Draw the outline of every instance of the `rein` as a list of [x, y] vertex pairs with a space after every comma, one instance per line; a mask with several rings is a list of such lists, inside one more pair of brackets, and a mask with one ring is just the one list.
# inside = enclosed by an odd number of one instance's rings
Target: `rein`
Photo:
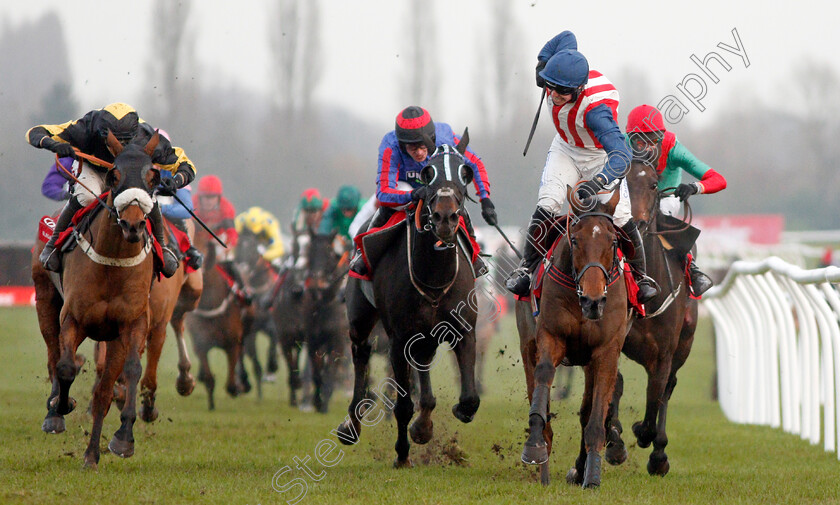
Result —
[[[688, 198], [682, 202], [684, 209], [684, 216], [682, 220], [685, 224], [683, 227], [667, 230], [652, 232], [654, 231], [646, 231], [647, 234], [658, 236], [679, 233], [690, 228], [693, 217], [693, 212], [689, 203]], [[672, 192], [677, 189], [674, 186], [657, 191], [657, 197], [655, 201], [653, 212], [651, 212], [651, 221], [654, 221], [659, 212], [660, 197], [668, 192]]]
[[[574, 264], [572, 260], [571, 271], [571, 276], [565, 273], [552, 263], [546, 272], [549, 278], [553, 280], [558, 284], [569, 289], [574, 289], [579, 296], [583, 295], [580, 280], [587, 270], [594, 267], [600, 269], [604, 276], [607, 282], [604, 289], [604, 294], [606, 294], [607, 289], [619, 279], [621, 275], [621, 269], [617, 260], [617, 242], [613, 243], [613, 261], [609, 271], [599, 262], [591, 262], [587, 264], [578, 272], [575, 271]], [[612, 225], [614, 217], [610, 214], [598, 212], [589, 212], [574, 217], [572, 213], [567, 214], [567, 221], [565, 233], [568, 241], [570, 254], [572, 254], [572, 249], [570, 228], [571, 224], [571, 218], [575, 217], [578, 221], [585, 217], [603, 217], [608, 219]]]
[[[460, 265], [460, 255], [455, 250], [455, 271], [453, 277], [447, 282], [440, 286], [432, 286], [422, 282], [416, 276], [414, 272], [412, 257], [413, 257], [414, 243], [412, 240], [411, 226], [407, 226], [407, 254], [409, 275], [412, 284], [417, 291], [434, 307], [438, 307], [440, 301], [449, 291], [457, 279]], [[423, 287], [430, 290], [442, 290], [438, 297], [433, 297], [426, 292]], [[418, 234], [423, 231], [417, 230]]]

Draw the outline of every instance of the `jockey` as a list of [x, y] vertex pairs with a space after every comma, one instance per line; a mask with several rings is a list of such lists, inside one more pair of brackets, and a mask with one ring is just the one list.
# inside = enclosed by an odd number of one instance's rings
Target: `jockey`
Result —
[[269, 262], [274, 268], [279, 269], [281, 257], [286, 253], [281, 235], [279, 221], [269, 212], [257, 206], [250, 208], [245, 212], [238, 215], [235, 220], [235, 225], [237, 233], [241, 234], [243, 230], [248, 230], [258, 238], [265, 248], [262, 254], [262, 258]]
[[357, 187], [350, 185], [344, 185], [339, 188], [336, 198], [330, 205], [325, 213], [318, 230], [318, 234], [329, 234], [335, 231], [340, 236], [349, 242], [352, 241], [349, 231], [350, 226], [357, 214], [362, 209], [361, 192]]
[[300, 237], [309, 231], [316, 232], [319, 228], [325, 213], [329, 206], [329, 202], [322, 197], [320, 191], [316, 188], [307, 188], [301, 195], [301, 199], [295, 210], [291, 228], [293, 236], [293, 249], [292, 253], [293, 261], [297, 261], [301, 254], [301, 242]]
[[[394, 212], [424, 198], [425, 187], [420, 178], [420, 174], [432, 154], [426, 145], [432, 144], [437, 147], [446, 144], [456, 146], [460, 140], [449, 124], [433, 121], [428, 111], [418, 106], [409, 106], [398, 114], [395, 121], [395, 129], [383, 136], [379, 150], [376, 199], [380, 206], [374, 215], [368, 229], [372, 229], [384, 225]], [[467, 147], [465, 155], [468, 166], [473, 170], [476, 193], [480, 198], [482, 216], [489, 225], [496, 225], [497, 219], [494, 205], [490, 199], [490, 185], [484, 164], [471, 148]], [[361, 276], [367, 275], [365, 262], [361, 258], [360, 251], [356, 250], [350, 269]], [[469, 234], [475, 236], [469, 215], [466, 211], [462, 214]], [[486, 270], [479, 256], [473, 265], [476, 272], [482, 272]]]
[[[660, 212], [671, 217], [678, 213], [680, 204], [694, 194], [710, 194], [718, 192], [726, 188], [727, 182], [723, 176], [698, 159], [678, 141], [674, 133], [666, 130], [662, 115], [654, 106], [642, 105], [633, 109], [628, 116], [626, 130], [634, 160], [640, 159], [659, 173], [658, 189], [677, 188], [673, 193], [660, 199]], [[698, 268], [692, 258], [689, 268], [692, 286], [695, 296], [699, 296], [713, 285], [711, 279]], [[683, 170], [699, 180], [689, 184], [682, 183]]]
[[[143, 121], [132, 107], [123, 103], [113, 103], [101, 109], [91, 111], [82, 118], [59, 125], [41, 125], [31, 128], [26, 135], [27, 140], [32, 146], [51, 150], [61, 157], [77, 158], [74, 147], [107, 163], [112, 163], [115, 157], [106, 144], [106, 137], [110, 130], [123, 145], [135, 138], [147, 143], [155, 133], [155, 129]], [[57, 219], [54, 231], [39, 258], [47, 270], [58, 271], [61, 267], [60, 255], [55, 248], [55, 243], [60, 233], [68, 227], [74, 214], [95, 200], [105, 187], [104, 178], [108, 168], [89, 161], [84, 161], [78, 177], [95, 195], [79, 185], [74, 185], [73, 194]], [[168, 140], [162, 137], [151, 158], [162, 171], [172, 172], [173, 176], [162, 183], [166, 191], [171, 192], [188, 184], [195, 178], [195, 167], [181, 148], [172, 146]], [[160, 243], [163, 250], [162, 272], [165, 277], [170, 277], [178, 270], [178, 256], [163, 243], [164, 234], [160, 209], [156, 202], [149, 214], [156, 240]]]
[[570, 208], [567, 198], [567, 187], [575, 188], [572, 197], [585, 209], [591, 196], [605, 202], [614, 191], [619, 191], [620, 198], [614, 212], [615, 224], [625, 231], [633, 243], [636, 253], [629, 261], [639, 288], [638, 296], [640, 303], [651, 300], [658, 292], [657, 284], [645, 274], [646, 267], [642, 238], [632, 218], [628, 189], [624, 179], [630, 163], [630, 153], [616, 121], [616, 112], [619, 101], [618, 90], [599, 72], [590, 70], [586, 59], [577, 49], [576, 38], [572, 32], [564, 31], [546, 43], [538, 55], [537, 74], [537, 85], [545, 88], [552, 117], [557, 133], [549, 149], [541, 180], [536, 209], [529, 224], [523, 259], [519, 268], [513, 271], [505, 285], [515, 295], [526, 296], [530, 293], [530, 277], [545, 252], [539, 250], [536, 243], [544, 236], [554, 217], [568, 213]]

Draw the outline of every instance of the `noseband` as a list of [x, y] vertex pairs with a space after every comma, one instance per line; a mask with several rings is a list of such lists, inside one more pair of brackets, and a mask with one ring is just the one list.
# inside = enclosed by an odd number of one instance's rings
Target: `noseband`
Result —
[[[583, 296], [583, 293], [580, 281], [585, 272], [590, 268], [595, 267], [601, 270], [606, 280], [603, 294], [606, 295], [608, 287], [614, 280], [610, 273], [616, 270], [617, 261], [618, 261], [617, 255], [618, 243], [616, 238], [613, 242], [613, 260], [609, 271], [599, 262], [592, 262], [588, 263], [578, 272], [575, 271], [574, 262], [572, 259], [572, 275], [578, 296]], [[609, 214], [597, 212], [591, 212], [578, 215], [576, 219], [580, 220], [586, 217], [603, 217], [609, 220], [610, 224], [614, 226], [613, 221], [614, 217]], [[567, 234], [571, 247], [571, 230]]]

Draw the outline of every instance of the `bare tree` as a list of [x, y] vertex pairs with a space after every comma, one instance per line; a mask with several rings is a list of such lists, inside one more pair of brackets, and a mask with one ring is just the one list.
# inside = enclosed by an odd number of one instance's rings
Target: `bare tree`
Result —
[[313, 92], [322, 74], [320, 31], [320, 6], [318, 1], [278, 0], [270, 24], [270, 45], [272, 56], [273, 89], [275, 100], [280, 109], [287, 112], [290, 118], [307, 115], [311, 108]]
[[150, 107], [156, 117], [172, 128], [187, 128], [190, 122], [190, 111], [195, 109], [193, 100], [195, 88], [188, 76], [195, 70], [192, 47], [194, 43], [194, 35], [188, 30], [187, 25], [192, 4], [190, 0], [181, 0], [177, 2], [169, 0], [156, 0], [153, 7], [152, 50], [148, 64], [150, 79], [154, 85]]
[[409, 91], [405, 98], [413, 104], [434, 109], [438, 102], [440, 87], [440, 72], [438, 63], [439, 53], [436, 48], [437, 31], [434, 19], [434, 8], [436, 3], [432, 0], [411, 0], [408, 7], [409, 11], [408, 17], [411, 21], [407, 36], [409, 43], [407, 58], [403, 59], [405, 84], [402, 88]]

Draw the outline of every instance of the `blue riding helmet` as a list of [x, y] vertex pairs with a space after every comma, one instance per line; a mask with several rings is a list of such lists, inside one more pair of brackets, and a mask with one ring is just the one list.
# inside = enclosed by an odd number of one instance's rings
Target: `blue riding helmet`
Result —
[[557, 53], [550, 58], [546, 64], [545, 68], [539, 74], [545, 81], [554, 87], [573, 88], [578, 88], [586, 84], [588, 80], [589, 68], [588, 62], [584, 56], [578, 51], [571, 49], [565, 49]]

